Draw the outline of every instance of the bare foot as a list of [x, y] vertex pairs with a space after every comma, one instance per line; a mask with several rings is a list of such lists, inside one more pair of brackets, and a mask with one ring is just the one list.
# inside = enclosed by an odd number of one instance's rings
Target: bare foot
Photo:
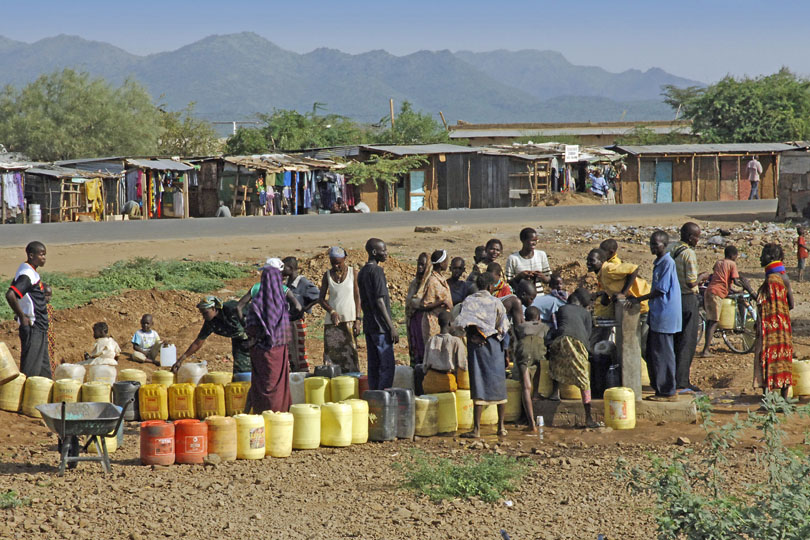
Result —
[[696, 356], [703, 358], [709, 357], [711, 356], [711, 352], [707, 351], [703, 351]]
[[473, 430], [473, 431], [463, 433], [459, 436], [462, 438], [476, 439], [481, 437], [477, 431]]
[[503, 428], [499, 429], [498, 428], [497, 435], [498, 436], [502, 437], [507, 435], [508, 431]]
[[525, 432], [536, 433], [538, 432], [538, 428], [535, 426], [527, 426], [522, 430]]

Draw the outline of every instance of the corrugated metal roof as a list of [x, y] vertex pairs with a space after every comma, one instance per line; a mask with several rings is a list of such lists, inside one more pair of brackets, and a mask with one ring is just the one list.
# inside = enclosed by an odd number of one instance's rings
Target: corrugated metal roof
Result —
[[[633, 132], [635, 126], [594, 126], [590, 127], [558, 127], [524, 128], [520, 129], [510, 128], [466, 129], [451, 130], [449, 137], [454, 140], [472, 138], [509, 138], [530, 137], [534, 136], [541, 137], [572, 136], [608, 136], [623, 135]], [[653, 126], [648, 128], [644, 128], [656, 134], [667, 134], [675, 131], [686, 134], [691, 134], [691, 128], [687, 127], [678, 129], [671, 126]]]
[[796, 146], [780, 143], [734, 143], [730, 144], [709, 144], [657, 145], [645, 145], [639, 146], [635, 145], [619, 146], [612, 147], [617, 151], [634, 155], [645, 154], [704, 154], [727, 153], [760, 153], [781, 152], [796, 149]]
[[126, 163], [135, 167], [158, 170], [187, 171], [195, 168], [187, 164], [169, 159], [127, 159]]
[[87, 179], [94, 178], [113, 178], [117, 175], [113, 175], [102, 173], [85, 171], [77, 169], [45, 164], [41, 164], [27, 169], [26, 174], [51, 177], [56, 178], [83, 178]]
[[398, 156], [417, 155], [448, 154], [455, 153], [476, 153], [483, 149], [476, 147], [472, 147], [450, 144], [426, 144], [424, 145], [370, 145], [362, 146], [363, 149], [374, 152], [387, 153]]
[[359, 155], [360, 145], [354, 145], [352, 146], [346, 146], [323, 148], [306, 149], [301, 151], [301, 155], [317, 159], [350, 158], [356, 157]]

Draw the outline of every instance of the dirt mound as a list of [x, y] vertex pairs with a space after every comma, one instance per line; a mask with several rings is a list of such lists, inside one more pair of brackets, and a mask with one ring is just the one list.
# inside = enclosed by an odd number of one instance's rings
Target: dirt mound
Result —
[[579, 287], [585, 287], [590, 290], [595, 291], [597, 287], [596, 275], [588, 272], [586, 267], [578, 261], [572, 261], [553, 269], [553, 274], [558, 274], [562, 277], [564, 288], [570, 292]]
[[544, 204], [547, 206], [563, 206], [586, 205], [595, 205], [602, 204], [600, 200], [594, 196], [588, 194], [567, 192], [561, 193], [553, 192], [548, 194], [545, 199]]

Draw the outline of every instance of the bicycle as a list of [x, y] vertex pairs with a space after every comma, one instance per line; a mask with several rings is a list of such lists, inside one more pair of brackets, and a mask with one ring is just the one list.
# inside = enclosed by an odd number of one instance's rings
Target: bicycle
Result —
[[[730, 329], [716, 328], [715, 337], [719, 333], [727, 347], [733, 352], [739, 354], [752, 353], [756, 342], [757, 325], [757, 312], [751, 301], [751, 295], [746, 292], [729, 293], [728, 298], [735, 300], [735, 318], [734, 327]], [[702, 293], [700, 297], [698, 336], [698, 345], [702, 342], [707, 324]]]

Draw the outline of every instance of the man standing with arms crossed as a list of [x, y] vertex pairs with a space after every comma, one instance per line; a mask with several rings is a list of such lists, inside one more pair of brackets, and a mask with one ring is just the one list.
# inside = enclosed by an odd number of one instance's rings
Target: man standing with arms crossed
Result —
[[372, 238], [367, 241], [365, 248], [368, 254], [368, 261], [358, 273], [357, 280], [363, 317], [363, 326], [367, 347], [368, 377], [369, 389], [374, 390], [389, 388], [393, 385], [395, 366], [393, 345], [399, 341], [398, 331], [391, 317], [390, 300], [385, 273], [379, 264], [387, 260], [387, 249], [385, 243], [377, 238]]

